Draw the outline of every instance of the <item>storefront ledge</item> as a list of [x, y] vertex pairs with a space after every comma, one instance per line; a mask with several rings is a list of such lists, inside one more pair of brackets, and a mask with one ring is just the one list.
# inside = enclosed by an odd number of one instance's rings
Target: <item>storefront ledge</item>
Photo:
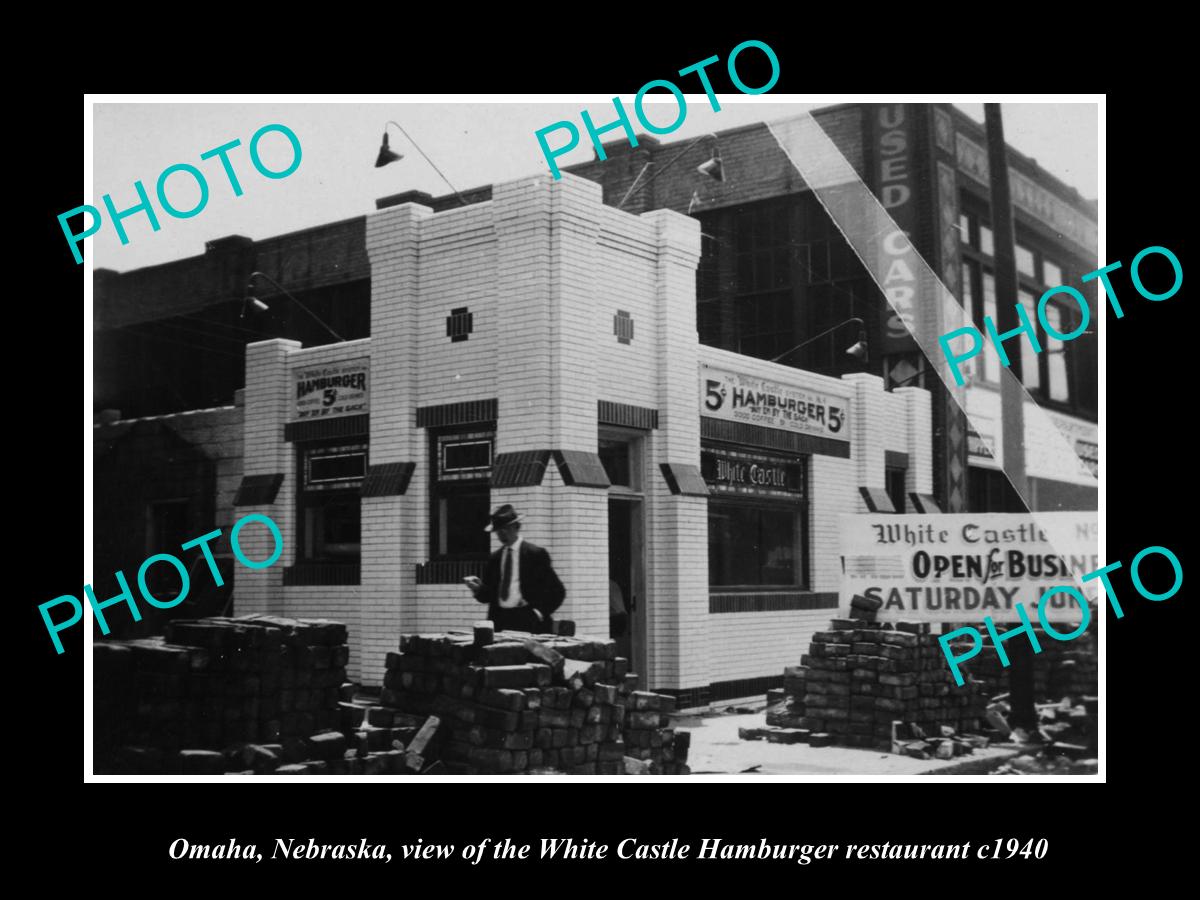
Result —
[[657, 409], [640, 407], [612, 401], [598, 400], [598, 420], [600, 424], [632, 428], [643, 430], [652, 430], [659, 428], [659, 417]]
[[767, 612], [799, 610], [834, 609], [838, 608], [838, 592], [809, 592], [752, 592], [722, 593], [710, 592], [709, 607], [709, 614], [728, 613]]
[[506, 489], [519, 487], [540, 486], [543, 480], [546, 467], [553, 451], [546, 449], [539, 449], [496, 454], [491, 479], [491, 489]]
[[416, 424], [418, 428], [438, 428], [455, 426], [494, 423], [498, 414], [498, 404], [495, 398], [482, 400], [466, 401], [420, 408], [416, 410]]
[[660, 468], [671, 494], [687, 496], [709, 496], [711, 492], [708, 484], [704, 480], [699, 467], [690, 464], [672, 463], [661, 463]]
[[415, 567], [415, 577], [417, 585], [452, 584], [461, 584], [463, 578], [470, 576], [483, 577], [487, 562], [482, 560], [468, 560], [466, 561], [432, 561], [420, 564]]
[[415, 462], [399, 462], [369, 466], [363, 484], [362, 497], [381, 497], [405, 495], [415, 469]]
[[232, 504], [236, 507], [268, 505], [273, 504], [284, 479], [284, 475], [280, 473], [243, 476]]
[[362, 414], [323, 419], [313, 419], [287, 423], [284, 426], [284, 441], [294, 443], [348, 437], [361, 437], [369, 434], [369, 414]]
[[565, 485], [576, 487], [590, 487], [606, 489], [612, 485], [598, 453], [576, 450], [554, 450], [553, 455]]
[[770, 450], [781, 450], [794, 453], [830, 456], [851, 459], [851, 441], [794, 432], [737, 422], [728, 421], [701, 416], [701, 439], [707, 441], [716, 441], [732, 445], [738, 448], [752, 447]]
[[359, 585], [361, 580], [361, 566], [357, 564], [332, 564], [310, 563], [286, 567], [283, 571], [283, 585], [288, 586], [320, 586]]

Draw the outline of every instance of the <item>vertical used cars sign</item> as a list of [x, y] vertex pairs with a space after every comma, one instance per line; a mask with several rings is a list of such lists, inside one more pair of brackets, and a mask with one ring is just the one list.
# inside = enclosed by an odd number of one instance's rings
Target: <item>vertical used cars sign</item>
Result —
[[849, 441], [848, 402], [843, 398], [830, 396], [774, 381], [705, 366], [701, 369], [701, 414], [708, 417]]

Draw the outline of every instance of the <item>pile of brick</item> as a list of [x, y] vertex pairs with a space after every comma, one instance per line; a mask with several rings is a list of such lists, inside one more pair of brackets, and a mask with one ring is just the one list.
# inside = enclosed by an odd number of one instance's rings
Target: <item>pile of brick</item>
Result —
[[[1056, 640], [1035, 626], [1041, 652], [1031, 656], [1035, 699], [1045, 702], [1096, 695], [1098, 691], [1098, 660], [1095, 630], [1090, 630], [1070, 642]], [[1009, 669], [1002, 666], [989, 634], [981, 627], [983, 645], [978, 655], [960, 665], [979, 686], [980, 691], [988, 697], [1009, 691]], [[959, 653], [964, 653], [972, 646], [968, 639], [957, 639], [954, 645]], [[1023, 635], [1011, 640], [1028, 641]]]
[[686, 759], [690, 735], [671, 728], [669, 715], [674, 709], [674, 697], [636, 690], [637, 676], [630, 673], [628, 660], [616, 656], [616, 642], [561, 635], [494, 632], [481, 625], [471, 631], [401, 636], [400, 653], [388, 653], [381, 706], [415, 716], [432, 715], [440, 720], [439, 757], [450, 774], [489, 774], [565, 772], [572, 774], [688, 774]]
[[349, 697], [339, 704], [342, 743], [333, 737], [325, 736], [330, 775], [431, 774], [440, 771], [436, 758], [441, 723], [437, 717], [408, 715], [390, 707], [385, 707], [363, 697]]
[[176, 621], [169, 624], [165, 637], [126, 641], [98, 640], [94, 646], [95, 751], [98, 771], [130, 771], [147, 774], [164, 773], [218, 774], [232, 767], [265, 771], [312, 756], [312, 737], [338, 724], [338, 709], [349, 653], [345, 626], [335, 622], [250, 616]]
[[[792, 731], [791, 738], [817, 746], [836, 744], [903, 752], [896, 741], [939, 740], [978, 730], [984, 711], [984, 700], [971, 683], [956, 687], [936, 637], [923, 625], [906, 623], [880, 624], [866, 618], [834, 619], [830, 630], [817, 632], [799, 666], [786, 668], [783, 687], [768, 694], [768, 728]], [[968, 741], [962, 739], [963, 747], [952, 746], [949, 753], [965, 752]]]

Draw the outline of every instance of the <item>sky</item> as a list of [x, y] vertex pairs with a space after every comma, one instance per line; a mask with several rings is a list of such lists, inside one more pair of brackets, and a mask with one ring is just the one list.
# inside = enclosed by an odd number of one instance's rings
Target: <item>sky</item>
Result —
[[[373, 167], [386, 121], [397, 120], [459, 191], [549, 171], [534, 132], [559, 120], [572, 120], [581, 131], [580, 146], [556, 160], [563, 166], [593, 159], [593, 150], [580, 121], [580, 109], [587, 109], [598, 126], [615, 118], [611, 98], [588, 95], [577, 99], [531, 98], [502, 102], [500, 96], [467, 102], [455, 97], [432, 99], [405, 96], [400, 102], [296, 103], [97, 102], [93, 108], [93, 191], [82, 201], [103, 209], [102, 195], [109, 193], [118, 212], [138, 204], [134, 182], [140, 180], [153, 201], [161, 228], [155, 233], [143, 212], [123, 219], [129, 243], [123, 246], [107, 216], [99, 232], [84, 244], [98, 266], [123, 272], [203, 253], [206, 241], [235, 234], [261, 239], [375, 211], [375, 199], [416, 188], [436, 196], [450, 192], [446, 182], [397, 129], [388, 127], [391, 148], [405, 155], [403, 160], [379, 169]], [[1098, 106], [1094, 103], [1027, 103], [1002, 104], [1006, 141], [1089, 199], [1098, 197]], [[778, 96], [719, 95], [720, 111], [713, 111], [704, 95], [687, 95], [687, 115], [679, 129], [661, 139], [671, 142], [762, 121], [772, 121], [842, 101], [839, 97], [819, 98], [822, 102], [781, 102]], [[295, 132], [303, 148], [300, 166], [286, 178], [268, 179], [253, 169], [247, 149], [252, 135], [265, 124], [283, 123]], [[177, 163], [193, 164], [205, 175], [210, 192], [207, 205], [192, 218], [177, 219], [163, 213], [154, 192], [160, 172]], [[192, 177], [181, 172], [167, 179], [167, 197], [178, 210], [196, 205], [200, 191]], [[259, 144], [263, 165], [281, 171], [292, 160], [289, 144], [281, 134], [271, 132]], [[200, 154], [236, 139], [242, 143], [228, 154], [245, 193], [236, 198], [217, 158], [201, 161]], [[678, 113], [673, 100], [663, 104], [646, 103], [649, 120], [666, 124]], [[982, 103], [955, 104], [979, 122], [983, 116]], [[632, 97], [621, 97], [632, 118]], [[619, 137], [619, 131], [603, 135], [603, 141]], [[557, 146], [561, 132], [549, 138]]]

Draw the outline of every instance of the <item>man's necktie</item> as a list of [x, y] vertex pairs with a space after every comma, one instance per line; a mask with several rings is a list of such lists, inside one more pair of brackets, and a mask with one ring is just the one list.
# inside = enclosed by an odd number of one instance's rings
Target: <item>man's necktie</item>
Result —
[[511, 583], [511, 547], [505, 547], [503, 556], [501, 581], [499, 593], [499, 600], [508, 600]]

